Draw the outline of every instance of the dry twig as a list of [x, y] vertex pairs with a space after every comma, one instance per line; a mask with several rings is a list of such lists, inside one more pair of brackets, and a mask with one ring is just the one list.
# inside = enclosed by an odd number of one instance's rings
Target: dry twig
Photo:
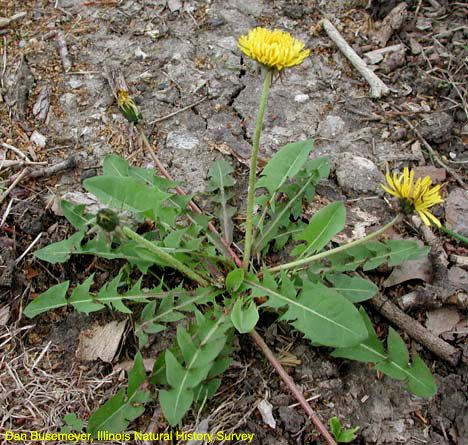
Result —
[[328, 444], [336, 445], [335, 441], [309, 404], [306, 400], [304, 396], [295, 383], [276, 358], [274, 354], [254, 328], [249, 334], [250, 336], [278, 373], [296, 399], [308, 415], [318, 431], [325, 439]]
[[368, 303], [382, 315], [408, 334], [412, 338], [428, 349], [440, 358], [446, 361], [452, 366], [456, 366], [460, 360], [461, 352], [443, 340], [437, 337], [424, 327], [417, 321], [402, 311], [388, 299], [378, 295], [372, 299]]
[[26, 16], [26, 12], [20, 12], [8, 18], [2, 17], [0, 17], [0, 29], [4, 28], [15, 22], [20, 20]]
[[344, 55], [366, 80], [371, 88], [371, 97], [375, 98], [379, 98], [388, 94], [389, 94], [390, 90], [385, 84], [373, 71], [369, 69], [367, 65], [359, 55], [351, 48], [331, 22], [327, 19], [323, 19], [322, 24], [323, 28], [332, 41], [333, 41]]

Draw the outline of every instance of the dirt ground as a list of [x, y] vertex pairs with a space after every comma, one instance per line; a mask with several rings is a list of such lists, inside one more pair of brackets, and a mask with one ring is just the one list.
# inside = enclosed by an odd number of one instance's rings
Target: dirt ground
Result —
[[[89, 327], [114, 320], [111, 314], [80, 315], [68, 309], [54, 311], [29, 321], [20, 312], [33, 297], [62, 280], [81, 281], [92, 269], [103, 282], [115, 269], [115, 264], [80, 257], [55, 267], [32, 258], [31, 251], [63, 238], [73, 231], [57, 209], [58, 197], [83, 200], [81, 181], [98, 173], [104, 154], [115, 153], [140, 166], [153, 166], [119, 112], [103, 74], [106, 65], [120, 68], [142, 109], [150, 139], [168, 170], [191, 192], [203, 192], [210, 163], [223, 157], [234, 163], [239, 186], [245, 191], [250, 144], [261, 85], [253, 64], [241, 58], [235, 39], [256, 25], [283, 28], [307, 43], [312, 57], [273, 85], [266, 118], [261, 157], [267, 158], [288, 141], [315, 138], [314, 156], [329, 155], [333, 175], [317, 189], [321, 203], [342, 198], [348, 207], [348, 239], [361, 236], [388, 218], [389, 209], [379, 187], [384, 171], [410, 165], [442, 184], [445, 203], [435, 212], [447, 225], [468, 236], [466, 175], [468, 48], [468, 4], [444, 0], [406, 1], [406, 18], [384, 43], [376, 43], [380, 23], [399, 2], [392, 1], [258, 0], [0, 0], [0, 16], [27, 13], [0, 29], [0, 161], [20, 161], [0, 169], [2, 193], [24, 168], [24, 155], [33, 162], [28, 170], [37, 171], [73, 158], [73, 168], [23, 179], [0, 204], [0, 431], [59, 431], [65, 414], [74, 412], [84, 420], [125, 382], [124, 369], [135, 351], [135, 337], [127, 326], [110, 362], [80, 360], [77, 355], [79, 339]], [[324, 421], [336, 414], [346, 426], [360, 426], [356, 444], [468, 444], [468, 397], [466, 297], [467, 248], [440, 235], [447, 262], [443, 265], [444, 283], [440, 284], [440, 265], [433, 259], [394, 271], [379, 268], [371, 277], [395, 303], [412, 291], [446, 293], [443, 307], [420, 304], [408, 309], [409, 314], [463, 352], [461, 363], [454, 369], [403, 334], [405, 341], [422, 355], [437, 377], [438, 394], [428, 401], [407, 394], [400, 383], [380, 376], [364, 365], [330, 358], [321, 350], [314, 349], [286, 326], [264, 322], [259, 328]], [[193, 412], [185, 419], [184, 430], [255, 432], [255, 445], [323, 443], [281, 381], [250, 342], [242, 336], [237, 343], [235, 362], [226, 374], [219, 392], [199, 413]], [[401, 45], [374, 62], [373, 69], [392, 91], [387, 97], [372, 101], [367, 84], [317, 24], [327, 16], [360, 55], [382, 47]], [[264, 398], [273, 405], [274, 429], [263, 422], [256, 405]], [[159, 416], [158, 407], [152, 404], [132, 428], [143, 430]], [[165, 345], [162, 337], [143, 353], [149, 363]], [[408, 225], [400, 235], [425, 240], [415, 227]], [[386, 333], [388, 322], [373, 312], [379, 335]], [[68, 48], [68, 58], [59, 55], [61, 37]]]

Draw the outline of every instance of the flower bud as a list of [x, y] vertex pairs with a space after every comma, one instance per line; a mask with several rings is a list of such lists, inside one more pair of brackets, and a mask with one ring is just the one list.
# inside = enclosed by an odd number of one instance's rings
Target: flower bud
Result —
[[138, 107], [130, 96], [127, 91], [122, 90], [118, 90], [117, 95], [117, 101], [119, 108], [124, 117], [131, 123], [138, 123], [142, 118], [141, 112]]
[[119, 217], [115, 212], [110, 209], [102, 209], [97, 212], [96, 217], [96, 224], [100, 227], [105, 231], [110, 232], [114, 231], [120, 223]]

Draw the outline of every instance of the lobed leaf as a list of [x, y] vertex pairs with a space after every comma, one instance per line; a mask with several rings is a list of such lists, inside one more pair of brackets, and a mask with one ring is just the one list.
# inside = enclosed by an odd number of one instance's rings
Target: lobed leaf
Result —
[[219, 313], [217, 318], [213, 320], [208, 316], [197, 312], [196, 324], [192, 326], [191, 335], [179, 325], [177, 332], [177, 342], [181, 356], [177, 358], [171, 350], [166, 350], [164, 357], [164, 363], [160, 367], [165, 367], [167, 384], [169, 389], [160, 390], [159, 397], [161, 407], [166, 418], [171, 425], [175, 425], [181, 420], [192, 404], [200, 394], [200, 386], [208, 376], [217, 358], [224, 350], [228, 337], [226, 331], [231, 327], [225, 314]]
[[32, 318], [44, 312], [61, 307], [66, 306], [67, 302], [65, 296], [69, 286], [69, 281], [66, 281], [53, 286], [43, 293], [42, 293], [31, 302], [27, 306], [23, 311], [23, 314], [30, 318]]
[[313, 254], [319, 251], [328, 244], [335, 235], [345, 228], [346, 212], [343, 202], [337, 201], [326, 206], [315, 213], [302, 233], [294, 239], [307, 241], [295, 248], [293, 253], [300, 254], [301, 257]]
[[435, 380], [428, 367], [418, 355], [414, 354], [412, 364], [409, 363], [409, 354], [405, 344], [396, 331], [390, 328], [387, 341], [388, 351], [386, 354], [383, 346], [377, 336], [370, 320], [362, 307], [360, 311], [369, 333], [368, 339], [358, 345], [351, 348], [338, 348], [332, 354], [332, 356], [346, 358], [359, 361], [376, 363], [376, 369], [389, 376], [396, 379], [405, 381], [407, 390], [420, 397], [432, 397], [437, 391]]
[[341, 347], [354, 346], [367, 338], [367, 329], [359, 313], [352, 303], [338, 293], [323, 285], [306, 281], [300, 294], [296, 296], [295, 285], [283, 274], [282, 279], [282, 290], [277, 289], [276, 283], [269, 277], [261, 284], [248, 280], [247, 284], [252, 288], [254, 296], [269, 296], [264, 306], [275, 308], [286, 307], [286, 311], [280, 319], [290, 321], [294, 327], [304, 334], [306, 338], [319, 345]]
[[127, 392], [123, 388], [96, 411], [92, 414], [88, 421], [87, 430], [95, 439], [100, 431], [105, 431], [111, 433], [117, 433], [126, 430], [130, 422], [140, 416], [144, 411], [144, 404], [150, 401], [150, 394], [146, 391], [140, 389], [146, 380], [146, 375], [141, 354], [136, 353], [134, 365], [129, 374], [129, 380]]
[[256, 188], [266, 188], [271, 194], [275, 192], [285, 183], [287, 179], [292, 178], [297, 174], [307, 160], [309, 155], [313, 148], [313, 140], [307, 140], [287, 144], [283, 147], [272, 157], [264, 168], [261, 174], [261, 178], [257, 181]]
[[52, 264], [67, 262], [73, 252], [74, 253], [80, 249], [80, 244], [85, 235], [83, 231], [79, 231], [74, 234], [68, 238], [62, 241], [57, 242], [49, 245], [34, 252], [34, 256], [39, 259], [46, 261]]

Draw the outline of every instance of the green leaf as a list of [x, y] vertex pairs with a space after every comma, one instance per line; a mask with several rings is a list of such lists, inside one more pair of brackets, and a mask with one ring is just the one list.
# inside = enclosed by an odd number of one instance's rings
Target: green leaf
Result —
[[305, 256], [313, 254], [317, 252], [327, 245], [335, 235], [344, 229], [346, 217], [346, 211], [343, 202], [339, 201], [332, 203], [321, 209], [311, 218], [307, 227], [296, 239], [306, 241], [306, 245], [301, 245], [302, 249], [301, 256]]
[[422, 247], [419, 246], [416, 241], [410, 240], [387, 240], [385, 243], [390, 250], [388, 261], [388, 265], [391, 267], [395, 266], [409, 260], [416, 260], [428, 254], [430, 247], [426, 246]]
[[364, 362], [378, 363], [386, 358], [384, 348], [377, 336], [370, 319], [362, 306], [359, 310], [361, 316], [365, 324], [368, 334], [368, 336], [366, 340], [355, 346], [346, 348], [339, 348], [334, 350], [331, 355], [334, 357], [339, 357]]
[[53, 286], [43, 293], [42, 293], [37, 297], [23, 310], [23, 314], [27, 316], [28, 318], [32, 318], [40, 314], [49, 310], [68, 305], [65, 296], [69, 286], [69, 281], [64, 282]]
[[342, 429], [340, 420], [336, 416], [329, 419], [329, 425], [331, 432], [333, 435], [336, 440], [338, 438], [340, 434]]
[[65, 217], [76, 229], [80, 230], [84, 229], [88, 226], [92, 216], [84, 212], [86, 207], [84, 204], [78, 205], [66, 200], [61, 200], [61, 206], [62, 210]]
[[290, 198], [286, 205], [282, 206], [281, 210], [280, 210], [274, 214], [270, 221], [255, 240], [253, 248], [253, 252], [259, 252], [273, 239], [277, 230], [281, 225], [285, 225], [285, 221], [289, 221], [289, 212], [290, 210], [296, 202], [300, 202], [305, 191], [315, 179], [312, 175], [297, 192], [295, 195]]
[[124, 389], [119, 390], [116, 395], [109, 400], [96, 411], [89, 418], [87, 430], [95, 439], [99, 431], [105, 431], [111, 433], [117, 433], [126, 430], [130, 422], [134, 420], [144, 412], [144, 404], [150, 400], [150, 396], [148, 392], [139, 389], [146, 380], [146, 375], [141, 354], [137, 353], [135, 357], [134, 367], [129, 371], [129, 384], [127, 393]]
[[84, 238], [84, 231], [79, 231], [81, 232], [77, 232], [68, 238], [62, 241], [51, 244], [34, 252], [34, 256], [39, 259], [46, 261], [52, 264], [61, 263], [66, 262], [74, 252], [78, 249], [82, 239]]
[[[287, 306], [287, 310], [280, 319], [291, 321], [293, 326], [300, 331], [313, 342], [325, 346], [346, 347], [356, 345], [367, 338], [367, 329], [359, 313], [352, 303], [336, 292], [325, 286], [309, 282], [304, 282], [303, 289], [298, 298], [295, 295], [294, 285], [290, 283], [279, 292], [273, 288], [271, 280], [267, 278], [262, 285], [251, 281], [245, 281], [255, 292], [255, 296], [269, 296], [268, 301], [263, 305], [278, 308]], [[286, 277], [282, 275], [282, 282], [289, 282]]]
[[238, 298], [231, 312], [231, 320], [234, 326], [240, 334], [244, 334], [250, 332], [256, 325], [259, 319], [258, 309], [254, 301], [250, 300], [246, 305], [242, 298]]
[[193, 295], [186, 292], [181, 289], [177, 289], [165, 296], [158, 305], [156, 301], [149, 303], [142, 312], [140, 320], [136, 328], [135, 332], [139, 340], [140, 347], [144, 346], [148, 339], [148, 334], [156, 334], [166, 329], [166, 323], [178, 321], [185, 318], [184, 312], [195, 310], [197, 304], [203, 304], [212, 303], [220, 291], [210, 288], [199, 288]]
[[91, 294], [90, 296], [89, 290], [94, 280], [94, 273], [83, 282], [83, 283], [76, 286], [71, 295], [68, 302], [70, 304], [77, 310], [84, 313], [88, 314], [95, 311], [101, 310], [105, 306], [95, 301]]
[[129, 165], [127, 161], [122, 158], [118, 156], [113, 154], [109, 154], [104, 158], [103, 165], [103, 175], [108, 176], [125, 177], [129, 175]]
[[351, 277], [344, 274], [337, 274], [333, 275], [331, 274], [326, 276], [326, 279], [332, 283], [334, 290], [340, 293], [353, 303], [365, 301], [374, 297], [378, 291], [378, 287], [369, 280], [354, 276]]
[[376, 369], [389, 376], [398, 380], [404, 380], [406, 383], [406, 389], [419, 397], [431, 397], [436, 393], [437, 387], [434, 378], [426, 364], [415, 354], [412, 365], [409, 364], [409, 355], [406, 346], [395, 330], [389, 328], [388, 345], [388, 354], [385, 353], [383, 346], [379, 340], [365, 311], [361, 307], [360, 311], [368, 330], [369, 335], [368, 339], [355, 347], [347, 348], [338, 348], [331, 355], [337, 357], [346, 358], [359, 361], [376, 363]]
[[244, 279], [245, 273], [244, 269], [237, 268], [228, 273], [225, 283], [226, 289], [230, 292], [235, 292], [239, 289], [242, 284]]
[[160, 391], [159, 396], [161, 407], [166, 418], [171, 425], [176, 425], [183, 417], [199, 394], [199, 386], [207, 377], [218, 356], [224, 349], [227, 339], [226, 332], [230, 325], [224, 313], [219, 312], [215, 321], [208, 316], [196, 311], [196, 325], [192, 325], [193, 331], [191, 336], [179, 325], [177, 335], [177, 341], [182, 356], [179, 360], [171, 351], [166, 350], [165, 355], [166, 381], [171, 388]]
[[155, 188], [142, 183], [136, 179], [129, 177], [97, 176], [85, 180], [83, 184], [86, 190], [94, 194], [102, 203], [114, 208], [132, 210], [130, 211], [142, 212], [157, 208], [171, 195]]
[[62, 432], [68, 433], [73, 431], [77, 432], [81, 432], [83, 428], [83, 421], [77, 417], [76, 413], [69, 413], [65, 415], [63, 419], [65, 423], [65, 426], [61, 429], [61, 433]]
[[415, 353], [412, 358], [412, 366], [408, 375], [408, 380], [406, 386], [407, 390], [420, 397], [431, 398], [437, 391], [437, 386], [433, 375], [423, 360]]
[[221, 223], [223, 237], [229, 244], [232, 243], [233, 227], [232, 217], [235, 213], [235, 209], [227, 205], [231, 195], [227, 190], [235, 184], [235, 180], [232, 178], [231, 174], [234, 170], [232, 166], [227, 162], [223, 160], [217, 160], [211, 167], [209, 171], [209, 175], [211, 179], [207, 190], [213, 192], [217, 191], [218, 195], [216, 201], [220, 202], [220, 208], [217, 215]]
[[257, 183], [255, 188], [266, 188], [271, 194], [278, 190], [286, 181], [287, 179], [295, 176], [303, 166], [313, 148], [313, 140], [307, 140], [305, 141], [300, 141], [288, 144], [281, 148], [270, 160], [261, 173], [261, 177]]
[[356, 439], [356, 433], [359, 429], [359, 427], [352, 428], [348, 429], [343, 429], [340, 421], [337, 416], [330, 418], [329, 423], [330, 429], [335, 439], [339, 443], [347, 443], [351, 442]]

